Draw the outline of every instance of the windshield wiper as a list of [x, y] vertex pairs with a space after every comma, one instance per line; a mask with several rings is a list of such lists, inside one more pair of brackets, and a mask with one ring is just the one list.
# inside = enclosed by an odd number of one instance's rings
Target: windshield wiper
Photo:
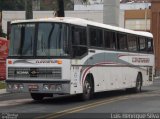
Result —
[[48, 38], [48, 49], [50, 49], [50, 47], [51, 37], [54, 30], [55, 24], [52, 24], [52, 29], [50, 31]]

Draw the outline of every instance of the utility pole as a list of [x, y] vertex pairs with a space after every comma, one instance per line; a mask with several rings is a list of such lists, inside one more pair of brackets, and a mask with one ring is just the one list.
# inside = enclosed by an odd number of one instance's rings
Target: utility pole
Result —
[[32, 6], [32, 0], [25, 0], [25, 15], [26, 19], [33, 19], [33, 15]]
[[57, 16], [60, 17], [65, 17], [64, 10], [64, 0], [57, 0], [58, 6]]

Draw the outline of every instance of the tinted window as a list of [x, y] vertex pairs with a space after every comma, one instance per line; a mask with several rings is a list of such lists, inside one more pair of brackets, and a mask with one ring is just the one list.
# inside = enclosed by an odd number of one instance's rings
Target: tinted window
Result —
[[131, 51], [137, 51], [137, 37], [134, 35], [129, 34], [127, 38], [128, 42], [128, 50]]
[[118, 49], [123, 50], [127, 50], [127, 38], [126, 34], [118, 33], [117, 35], [117, 39]]
[[50, 23], [39, 23], [38, 27], [38, 31], [37, 46], [37, 56], [67, 56], [69, 55], [68, 48], [69, 50], [68, 45], [68, 28], [66, 24]]
[[109, 31], [104, 31], [104, 38], [105, 44], [105, 48], [111, 49], [115, 49], [116, 43], [116, 39], [115, 32]]
[[103, 45], [103, 30], [94, 28], [90, 28], [89, 32], [90, 44], [92, 46], [98, 47], [102, 47]]
[[148, 49], [147, 48], [148, 52], [153, 52], [153, 40], [148, 38], [147, 41], [147, 47]]
[[140, 52], [146, 52], [147, 48], [146, 45], [146, 41], [145, 37], [139, 37], [139, 48]]
[[35, 24], [29, 23], [27, 24], [18, 24], [12, 25], [11, 32], [10, 48], [9, 52], [9, 56], [33, 56], [34, 40], [35, 28]]
[[78, 27], [74, 26], [72, 28], [72, 44], [75, 45], [87, 45], [87, 40], [86, 33], [86, 29], [81, 27], [76, 26]]
[[72, 26], [72, 30], [71, 28], [72, 32], [72, 56], [75, 57], [73, 58], [82, 56], [87, 53], [88, 50], [87, 45], [87, 41], [86, 28], [78, 26]]

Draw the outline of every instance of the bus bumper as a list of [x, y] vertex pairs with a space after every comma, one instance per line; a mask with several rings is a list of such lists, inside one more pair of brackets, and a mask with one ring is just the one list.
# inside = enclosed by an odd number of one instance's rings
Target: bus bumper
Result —
[[43, 80], [34, 81], [36, 80], [33, 81], [29, 80], [6, 80], [7, 88], [7, 92], [14, 93], [14, 92], [21, 93], [44, 93], [61, 94], [70, 94], [70, 80], [60, 80], [54, 81], [56, 80], [52, 81], [54, 80], [47, 81], [45, 80], [41, 81]]

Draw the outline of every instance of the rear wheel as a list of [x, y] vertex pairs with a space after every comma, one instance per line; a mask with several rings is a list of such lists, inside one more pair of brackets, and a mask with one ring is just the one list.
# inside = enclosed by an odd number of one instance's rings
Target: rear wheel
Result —
[[92, 81], [87, 78], [84, 83], [83, 88], [82, 100], [85, 101], [91, 99], [93, 95], [93, 85]]
[[136, 84], [137, 85], [133, 88], [129, 88], [125, 91], [130, 92], [137, 93], [141, 92], [142, 86], [142, 77], [140, 73], [137, 75]]
[[138, 74], [136, 82], [136, 87], [134, 88], [134, 92], [138, 93], [141, 92], [142, 84], [142, 76], [139, 74]]
[[33, 99], [37, 101], [43, 100], [44, 96], [43, 94], [39, 93], [31, 93], [32, 100]]

